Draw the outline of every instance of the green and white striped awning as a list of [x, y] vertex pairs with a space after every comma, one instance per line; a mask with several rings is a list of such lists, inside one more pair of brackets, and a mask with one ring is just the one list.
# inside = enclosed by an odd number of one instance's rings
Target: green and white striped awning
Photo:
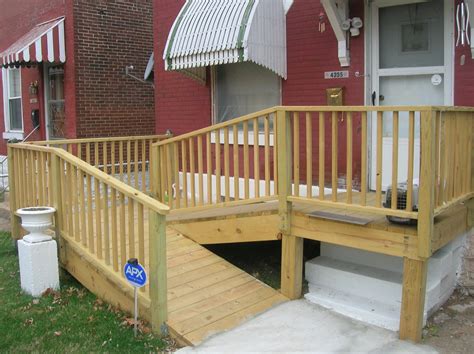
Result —
[[205, 79], [205, 68], [208, 66], [250, 61], [267, 68], [285, 79], [287, 73], [286, 62], [286, 25], [284, 1], [272, 0], [187, 0], [174, 22], [169, 34], [163, 56], [166, 70], [173, 70], [182, 71], [197, 78]]

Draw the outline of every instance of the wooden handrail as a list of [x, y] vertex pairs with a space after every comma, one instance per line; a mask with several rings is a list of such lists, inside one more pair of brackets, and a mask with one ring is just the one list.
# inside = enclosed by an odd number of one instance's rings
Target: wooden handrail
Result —
[[132, 140], [153, 139], [167, 139], [172, 135], [162, 134], [152, 135], [130, 136], [109, 137], [99, 138], [87, 138], [67, 139], [53, 140], [33, 141], [27, 142], [28, 144], [44, 146], [47, 145], [58, 145], [69, 144], [86, 143], [93, 142], [91, 143], [100, 142], [112, 142]]

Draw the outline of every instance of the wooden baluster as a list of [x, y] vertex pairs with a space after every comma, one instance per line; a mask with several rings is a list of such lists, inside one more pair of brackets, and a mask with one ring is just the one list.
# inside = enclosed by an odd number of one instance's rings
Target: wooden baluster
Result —
[[436, 119], [435, 126], [435, 184], [435, 206], [437, 206], [438, 198], [439, 200], [440, 186], [440, 166], [439, 162], [440, 156], [440, 128], [441, 120], [440, 113], [438, 110], [436, 113], [435, 121]]
[[141, 157], [141, 175], [142, 179], [141, 184], [142, 182], [142, 189], [141, 187], [142, 192], [146, 193], [147, 190], [146, 185], [146, 140], [142, 140], [141, 151], [142, 152]]
[[36, 206], [37, 204], [37, 186], [36, 171], [34, 155], [34, 151], [28, 150], [28, 163], [29, 167], [28, 171], [30, 191], [29, 196], [29, 202], [30, 206]]
[[203, 185], [203, 152], [202, 135], [197, 136], [198, 157], [198, 205], [203, 205], [204, 198]]
[[67, 151], [69, 154], [73, 155], [73, 144], [66, 144], [67, 150]]
[[367, 147], [368, 143], [367, 134], [367, 112], [362, 112], [361, 115], [361, 147], [361, 195], [360, 202], [362, 206], [365, 206], [367, 202], [367, 176], [368, 172], [367, 165]]
[[106, 141], [104, 141], [102, 145], [103, 155], [103, 171], [108, 174], [108, 145]]
[[407, 206], [406, 211], [412, 211], [413, 201], [413, 188], [414, 166], [414, 154], [415, 132], [415, 114], [412, 110], [409, 113], [409, 127], [408, 148], [408, 152], [407, 187], [407, 201], [406, 199]]
[[145, 247], [144, 226], [144, 209], [143, 204], [139, 203], [137, 203], [137, 216], [138, 238], [138, 258], [141, 262], [145, 263]]
[[135, 201], [131, 198], [127, 198], [128, 204], [128, 210], [127, 214], [128, 218], [128, 235], [129, 249], [129, 253], [130, 257], [132, 257], [136, 258], [137, 256], [135, 249], [135, 212], [134, 213], [135, 207], [134, 208]]
[[332, 159], [331, 164], [332, 162], [332, 201], [337, 203], [337, 189], [338, 185], [337, 180], [338, 168], [337, 163], [338, 165], [338, 115], [337, 117], [338, 112], [332, 112], [332, 143], [331, 141], [332, 149]]
[[311, 113], [307, 111], [306, 116], [306, 122], [305, 126], [306, 134], [306, 174], [307, 198], [312, 198], [312, 159], [313, 155], [312, 150], [312, 120]]
[[115, 177], [116, 171], [116, 165], [115, 167], [116, 161], [116, 148], [115, 141], [112, 141], [111, 144], [111, 175]]
[[45, 175], [46, 170], [45, 157], [45, 153], [43, 152], [39, 152], [37, 153], [38, 165], [38, 198], [39, 205], [43, 205], [47, 204], [45, 196], [46, 192], [46, 183], [47, 179]]
[[265, 196], [270, 196], [270, 142], [269, 121], [269, 117], [267, 114], [264, 118], [264, 151], [265, 179]]
[[206, 162], [207, 184], [207, 200], [208, 204], [212, 204], [212, 174], [213, 176], [212, 167], [212, 156], [211, 151], [212, 147], [211, 142], [211, 137], [210, 133], [206, 133]]
[[104, 227], [103, 225], [104, 248], [104, 254], [105, 264], [109, 265], [111, 264], [110, 255], [110, 246], [111, 248], [109, 229], [109, 195], [108, 188], [107, 184], [103, 183], [102, 182], [103, 198], [103, 221]]
[[96, 211], [95, 215], [95, 219], [96, 235], [95, 234], [96, 242], [96, 255], [98, 259], [103, 259], [102, 251], [102, 230], [101, 207], [101, 198], [100, 183], [98, 179], [93, 179], [94, 184], [95, 210]]
[[239, 200], [240, 198], [239, 183], [239, 151], [238, 130], [238, 125], [234, 125], [233, 128], [233, 165], [234, 187], [234, 200]]
[[66, 163], [67, 169], [67, 175], [66, 190], [68, 206], [67, 210], [68, 214], [68, 232], [70, 236], [71, 237], [75, 237], [74, 227], [73, 212], [73, 197], [74, 193], [73, 191], [74, 191], [78, 192], [76, 188], [74, 188], [73, 179], [73, 175], [72, 166], [70, 163]]
[[125, 216], [126, 212], [125, 211], [125, 197], [123, 193], [119, 192], [119, 205], [120, 213], [119, 217], [120, 223], [120, 250], [121, 268], [123, 268], [126, 262], [129, 257], [127, 257], [126, 240], [126, 235], [125, 220], [126, 222]]
[[216, 130], [215, 133], [215, 137], [216, 141], [215, 145], [216, 153], [215, 159], [216, 171], [216, 203], [220, 203], [221, 201], [221, 153], [220, 134], [220, 130]]
[[[439, 188], [438, 198], [435, 203], [439, 206], [443, 205], [445, 198], [445, 193], [446, 171], [447, 162], [446, 147], [446, 126], [445, 117], [443, 113], [441, 113], [440, 120], [440, 146], [439, 165], [440, 163], [439, 169], [440, 173], [439, 180], [439, 184], [438, 188]], [[408, 202], [408, 195], [407, 197], [407, 204]]]
[[194, 143], [194, 137], [189, 138], [189, 148], [190, 168], [190, 179], [191, 205], [192, 207], [196, 206], [195, 175], [195, 164]]
[[184, 207], [188, 207], [188, 190], [187, 185], [188, 187], [187, 168], [187, 155], [186, 140], [182, 140], [181, 142], [182, 164], [181, 162], [182, 167], [183, 181], [183, 197]]
[[260, 169], [259, 160], [259, 137], [258, 118], [254, 118], [253, 121], [254, 144], [253, 148], [254, 156], [254, 187], [255, 193], [254, 197], [256, 198], [260, 197], [260, 184], [259, 167]]
[[173, 202], [172, 181], [172, 163], [171, 150], [172, 146], [170, 144], [166, 144], [168, 145], [165, 145], [166, 167], [165, 169], [166, 173], [166, 185], [168, 204], [170, 208], [173, 206]]
[[346, 136], [346, 186], [347, 190], [346, 201], [348, 204], [352, 204], [352, 191], [353, 187], [352, 176], [353, 164], [352, 166], [353, 155], [352, 150], [353, 146], [353, 123], [352, 112], [347, 112]]
[[132, 186], [131, 177], [131, 141], [129, 140], [127, 140], [126, 151], [126, 156], [127, 174], [127, 184], [131, 186]]
[[93, 213], [93, 209], [92, 202], [93, 198], [92, 193], [92, 182], [91, 175], [87, 174], [86, 173], [87, 195], [87, 218], [88, 244], [88, 248], [91, 253], [94, 253], [95, 249], [94, 238]]
[[122, 139], [119, 143], [119, 162], [118, 160], [119, 166], [119, 178], [123, 183], [124, 170], [123, 153], [124, 153], [123, 148], [123, 143]]
[[230, 163], [229, 158], [230, 160], [229, 145], [229, 128], [226, 126], [224, 129], [224, 165], [225, 187], [225, 200], [226, 202], [230, 201]]
[[392, 132], [393, 139], [392, 146], [392, 182], [391, 205], [391, 209], [397, 209], [397, 203], [398, 199], [397, 195], [398, 173], [398, 164], [399, 130], [399, 112], [394, 111], [392, 120], [393, 125]]
[[111, 207], [111, 230], [112, 252], [112, 263], [114, 271], [119, 272], [118, 255], [118, 250], [117, 227], [117, 194], [116, 189], [112, 188], [110, 189]]
[[293, 116], [293, 171], [294, 189], [293, 194], [298, 197], [300, 196], [300, 141], [299, 118], [299, 113], [294, 111]]
[[77, 157], [82, 160], [84, 160], [83, 157], [83, 152], [82, 143], [78, 143], [77, 146]]
[[167, 176], [166, 170], [167, 162], [167, 156], [166, 152], [167, 148], [167, 145], [164, 145], [159, 148], [159, 161], [160, 161], [159, 165], [154, 168], [158, 168], [157, 174], [158, 172], [160, 175], [160, 179], [159, 177], [161, 192], [160, 190], [161, 202], [162, 202], [166, 204], [170, 202], [167, 199], [166, 188], [167, 190], [167, 180], [166, 176]]
[[383, 133], [383, 112], [378, 111], [377, 114], [377, 124], [376, 153], [376, 194], [375, 207], [382, 207], [382, 163]]
[[99, 160], [99, 143], [97, 142], [95, 142], [94, 149], [94, 166], [97, 168], [99, 168], [100, 161]]
[[86, 161], [89, 165], [91, 162], [91, 158], [90, 143], [86, 143]]
[[180, 192], [181, 188], [179, 180], [179, 143], [177, 143], [179, 142], [173, 143], [173, 154], [174, 178], [174, 182], [176, 194], [174, 197], [175, 197], [175, 206], [176, 208], [180, 208]]
[[78, 191], [80, 184], [78, 180], [78, 171], [77, 167], [70, 165], [72, 168], [72, 189], [70, 192], [72, 195], [72, 202], [71, 211], [73, 216], [74, 228], [74, 237], [77, 242], [80, 242], [81, 240], [80, 222], [79, 200], [78, 199]]
[[135, 189], [140, 189], [139, 187], [138, 160], [139, 156], [138, 147], [138, 140], [135, 140], [134, 145], [134, 159], [133, 164], [134, 172], [134, 176], [135, 182], [134, 180]]
[[318, 175], [319, 183], [319, 199], [324, 201], [325, 195], [325, 112], [319, 112], [319, 177]]
[[85, 191], [84, 176], [82, 170], [78, 169], [78, 179], [79, 199], [79, 203], [80, 223], [80, 227], [81, 241], [84, 247], [85, 246], [87, 245], [86, 220], [85, 207], [84, 189]]
[[248, 121], [244, 121], [243, 124], [243, 130], [244, 146], [243, 151], [244, 157], [243, 161], [244, 165], [244, 197], [245, 199], [249, 199], [249, 175], [250, 177], [249, 168], [249, 143], [248, 138], [249, 136]]

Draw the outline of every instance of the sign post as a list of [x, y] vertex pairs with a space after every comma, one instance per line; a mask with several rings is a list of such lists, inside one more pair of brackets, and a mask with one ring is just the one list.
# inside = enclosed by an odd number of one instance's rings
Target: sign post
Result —
[[140, 264], [136, 258], [132, 258], [127, 261], [124, 267], [124, 275], [127, 280], [134, 288], [134, 334], [136, 338], [137, 333], [138, 311], [138, 288], [142, 287], [146, 284], [147, 280], [147, 275], [144, 267]]

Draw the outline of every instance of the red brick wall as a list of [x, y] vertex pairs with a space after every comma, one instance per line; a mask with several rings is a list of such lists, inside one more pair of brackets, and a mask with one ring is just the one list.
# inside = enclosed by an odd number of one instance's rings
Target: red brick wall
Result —
[[152, 16], [152, 0], [136, 0], [132, 1], [120, 0], [101, 1], [83, 0], [74, 0], [75, 76], [77, 136], [82, 137], [152, 134], [155, 130], [153, 88], [148, 84], [139, 82], [125, 75], [125, 67], [132, 64], [135, 68], [132, 73], [142, 78], [149, 56], [153, 49]]
[[209, 81], [205, 86], [196, 81], [178, 73], [164, 71], [164, 63], [162, 57], [168, 34], [173, 22], [182, 6], [186, 2], [183, 0], [154, 0], [153, 18], [154, 22], [155, 82], [157, 86], [155, 92], [155, 107], [156, 131], [161, 133], [167, 129], [171, 129], [174, 134], [179, 134], [207, 126], [211, 124], [211, 91]]

